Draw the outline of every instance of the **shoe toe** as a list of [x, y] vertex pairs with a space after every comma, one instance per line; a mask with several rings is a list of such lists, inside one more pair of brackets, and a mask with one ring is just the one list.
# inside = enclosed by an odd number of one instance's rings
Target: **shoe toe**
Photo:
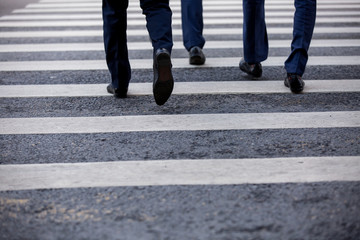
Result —
[[170, 80], [168, 81], [155, 83], [153, 90], [153, 93], [155, 101], [157, 105], [164, 105], [170, 97], [173, 90], [174, 84], [174, 82]]
[[203, 65], [205, 63], [206, 59], [204, 54], [203, 53], [202, 49], [199, 47], [194, 47], [190, 49], [189, 54], [189, 63], [192, 65]]
[[248, 63], [242, 58], [240, 61], [239, 66], [240, 70], [255, 78], [260, 78], [262, 75], [262, 67], [261, 63], [251, 64], [251, 65]]
[[294, 75], [288, 75], [285, 80], [284, 82], [285, 86], [290, 88], [291, 92], [296, 93], [301, 93], [303, 91], [305, 84], [305, 83], [300, 76]]
[[114, 95], [117, 98], [127, 98], [127, 94], [128, 90], [127, 88], [122, 89], [118, 89], [114, 88], [112, 84], [109, 84], [107, 87], [107, 92]]

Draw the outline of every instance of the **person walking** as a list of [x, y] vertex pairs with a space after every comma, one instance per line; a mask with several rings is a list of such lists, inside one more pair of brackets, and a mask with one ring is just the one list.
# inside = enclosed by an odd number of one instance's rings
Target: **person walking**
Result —
[[[146, 18], [147, 23], [147, 27], [153, 48], [153, 69], [154, 73], [153, 88], [153, 93], [155, 101], [158, 105], [163, 105], [167, 101], [171, 94], [174, 86], [174, 81], [171, 69], [172, 68], [171, 59], [171, 51], [173, 46], [171, 22], [172, 14], [169, 4], [169, 0], [140, 0], [140, 6]], [[102, 0], [103, 27], [103, 34], [107, 64], [111, 77], [111, 82], [107, 87], [107, 91], [118, 98], [126, 98], [131, 77], [131, 68], [128, 57], [127, 38], [126, 29], [127, 31], [127, 16], [128, 0]]]
[[[315, 24], [316, 14], [316, 0], [294, 0], [295, 9], [293, 28], [293, 37], [291, 45], [291, 52], [286, 61], [285, 62], [285, 67], [287, 74], [284, 82], [285, 86], [290, 88], [293, 93], [299, 93], [303, 91], [305, 84], [302, 79], [308, 59], [308, 51], [312, 37]], [[242, 71], [256, 78], [262, 77], [262, 67], [261, 62], [267, 59], [268, 55], [268, 39], [265, 21], [264, 0], [243, 0], [243, 13], [244, 19], [243, 30], [244, 58], [240, 61], [239, 66]]]
[[205, 44], [205, 40], [203, 36], [203, 11], [202, 0], [181, 0], [181, 10], [182, 22], [183, 42], [186, 49], [189, 53], [189, 63], [193, 65], [203, 65], [206, 60], [205, 56], [202, 50]]

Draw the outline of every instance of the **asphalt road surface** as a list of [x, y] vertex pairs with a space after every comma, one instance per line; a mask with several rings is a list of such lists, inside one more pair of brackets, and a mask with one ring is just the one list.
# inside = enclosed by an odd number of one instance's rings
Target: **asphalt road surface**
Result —
[[23, 8], [28, 4], [38, 2], [35, 0], [18, 0], [14, 1], [4, 0], [0, 0], [0, 16], [8, 15], [11, 14], [12, 11], [18, 9]]
[[188, 54], [181, 43], [180, 0], [172, 1], [174, 45], [172, 56], [175, 91], [165, 106], [157, 106], [152, 95], [152, 52], [138, 0], [131, 0], [128, 12], [129, 24], [128, 29], [129, 51], [133, 73], [128, 99], [116, 99], [105, 91], [110, 78], [106, 68], [102, 38], [101, 1], [92, 0], [57, 0], [23, 1], [0, 0], [0, 239], [127, 239], [131, 240], [186, 239], [277, 239], [360, 240], [360, 4], [358, 0], [319, 0], [316, 26], [309, 54], [310, 58], [304, 78], [306, 86], [303, 94], [292, 94], [283, 84], [285, 74], [283, 63], [290, 51], [294, 7], [291, 0], [266, 0], [266, 12], [270, 46], [269, 59], [263, 63], [264, 77], [254, 81], [239, 70], [238, 64], [242, 54], [242, 1], [233, 0], [223, 1], [203, 0], [206, 42], [204, 52], [208, 60], [204, 66], [193, 67], [188, 64]]

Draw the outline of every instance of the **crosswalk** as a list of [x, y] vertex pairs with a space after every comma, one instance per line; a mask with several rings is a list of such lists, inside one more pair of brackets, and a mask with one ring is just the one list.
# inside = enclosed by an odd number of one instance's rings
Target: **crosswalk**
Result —
[[[61, 60], [55, 61], [27, 61], [15, 62], [9, 61], [0, 63], [0, 66], [3, 71], [55, 71], [78, 70], [106, 70], [107, 68], [106, 63], [101, 60]], [[356, 63], [360, 61], [360, 56], [314, 56], [308, 61], [307, 66], [321, 65], [325, 65], [329, 66], [334, 65], [357, 65]], [[238, 67], [238, 58], [233, 58], [225, 57], [223, 58], [207, 58], [207, 64], [196, 68], [222, 67]], [[152, 59], [137, 59], [129, 61], [133, 69], [152, 69]], [[269, 57], [266, 62], [264, 62], [263, 66], [282, 66], [287, 57], [283, 56], [281, 57]], [[177, 58], [172, 60], [175, 69], [180, 68], [182, 69], [187, 68], [195, 68], [194, 66], [188, 64], [188, 58]]]
[[[203, 95], [208, 94], [238, 94], [261, 93], [266, 94], [274, 93], [291, 94], [288, 90], [281, 85], [276, 80], [270, 81], [263, 82], [247, 82], [241, 81], [237, 82], [231, 81], [225, 81], [189, 82], [177, 82], [176, 87], [172, 94], [175, 95], [192, 95], [199, 94]], [[113, 97], [103, 90], [108, 85], [104, 83], [105, 84], [62, 84], [54, 88], [54, 86], [50, 84], [32, 85], [4, 85], [0, 86], [0, 95], [4, 98], [21, 98], [44, 97], [92, 97], [96, 96]], [[307, 80], [307, 85], [312, 87], [304, 90], [304, 93], [319, 93], [354, 92], [354, 89], [360, 89], [360, 81], [351, 79], [342, 79], [329, 81], [325, 80]], [[136, 96], [142, 96], [151, 95], [152, 83], [132, 83], [132, 87], [129, 91], [129, 94]]]
[[[13, 190], [24, 190], [38, 188], [49, 188], [53, 189], [62, 188], [138, 186], [181, 185], [219, 185], [277, 183], [294, 183], [335, 181], [358, 181], [358, 169], [347, 167], [358, 165], [358, 157], [305, 157], [300, 158], [246, 159], [222, 159], [192, 160], [187, 159], [167, 161], [144, 161], [70, 164], [42, 164], [20, 165], [8, 165], [3, 168], [6, 172], [4, 182], [0, 187], [0, 191]], [[103, 173], [99, 177], [98, 172]], [[196, 170], [202, 168], [201, 172]], [[285, 173], [278, 171], [282, 169]]]
[[[104, 47], [102, 43], [51, 43], [53, 44], [47, 43], [49, 44], [9, 44], [0, 46], [0, 52], [47, 52], [51, 51], [55, 52], [70, 51], [102, 51]], [[311, 43], [312, 47], [359, 47], [360, 45], [359, 41], [354, 39], [332, 39], [320, 40], [316, 39]], [[227, 41], [225, 46], [222, 41], [211, 41], [207, 43], [207, 49], [218, 49], [235, 48], [240, 49], [244, 47], [242, 41]], [[132, 42], [128, 44], [128, 50], [146, 50], [150, 48], [151, 42]], [[291, 42], [290, 40], [273, 40], [269, 42], [269, 48], [288, 48]], [[174, 42], [173, 49], [183, 49], [183, 46], [181, 42]]]
[[[1, 34], [0, 39], [4, 40], [0, 46], [0, 53], [17, 53], [26, 57], [21, 61], [0, 61], [0, 72], [5, 72], [60, 71], [90, 71], [107, 69], [104, 59], [78, 60], [65, 59], [36, 61], [36, 59], [27, 60], [30, 53], [83, 52], [103, 52], [102, 41], [71, 43], [71, 37], [101, 37], [101, 4], [97, 1], [66, 1], [44, 0], [37, 3], [29, 4], [26, 8], [15, 10], [12, 15], [0, 17], [0, 28], [6, 29]], [[344, 111], [336, 112], [322, 110], [318, 112], [278, 113], [242, 113], [204, 114], [180, 114], [132, 116], [64, 117], [60, 118], [1, 118], [0, 135], [26, 134], [59, 134], [70, 133], [74, 134], [97, 133], [171, 131], [202, 131], [252, 129], [325, 128], [354, 128], [354, 131], [359, 131], [360, 123], [359, 111]], [[316, 34], [339, 34], [360, 33], [360, 27], [356, 26], [337, 27], [327, 26], [336, 23], [360, 23], [360, 6], [357, 1], [347, 1], [338, 6], [336, 1], [323, 0], [318, 2], [318, 16], [312, 48], [353, 48], [355, 55], [345, 56], [340, 55], [310, 56], [308, 66], [351, 66], [358, 67], [360, 63], [360, 39], [343, 38], [339, 35], [334, 39], [318, 38]], [[216, 1], [204, 1], [205, 36], [208, 40], [204, 50], [236, 49], [240, 55], [242, 51], [241, 37], [237, 40], [216, 40], [216, 35], [241, 35], [242, 7], [239, 1], [224, 1], [220, 4]], [[255, 81], [224, 81], [210, 78], [203, 82], [194, 82], [189, 79], [185, 82], [177, 81], [173, 95], [240, 94], [269, 94], [273, 93], [291, 95], [279, 80]], [[71, 84], [38, 84], [28, 85], [25, 78], [24, 84], [12, 85], [10, 81], [0, 86], [1, 99], [18, 98], [27, 98], [92, 97], [109, 96], [105, 90], [107, 78], [96, 84], [76, 84], [76, 80]], [[267, 1], [266, 5], [269, 34], [288, 35], [286, 39], [270, 38], [270, 48], [289, 48], [291, 40], [291, 27], [278, 24], [291, 25], [292, 12], [281, 10], [294, 8], [291, 3], [284, 1]], [[323, 79], [313, 80], [309, 79], [305, 93], [316, 93], [347, 92], [358, 93], [360, 89], [360, 79]], [[187, 58], [180, 58], [175, 55], [173, 59], [174, 70], [185, 71], [189, 69], [207, 69], [236, 68], [240, 57], [229, 57], [225, 56], [213, 57], [209, 56], [205, 65], [196, 67], [189, 65]], [[145, 24], [144, 19], [137, 5], [137, 1], [130, 1], [128, 29], [129, 36], [144, 38], [148, 34], [144, 28], [137, 29]], [[181, 51], [183, 47], [181, 41], [179, 1], [171, 2], [174, 13], [173, 25], [175, 38], [174, 49]], [[130, 86], [129, 94], [138, 97], [151, 95], [151, 83], [134, 82]], [[145, 70], [153, 68], [151, 58], [131, 58], [131, 65], [134, 70]], [[133, 41], [129, 39], [129, 51], [148, 51], [152, 48], [148, 41]], [[286, 57], [274, 55], [264, 62], [265, 72], [267, 67], [281, 67]], [[35, 38], [53, 38], [59, 43], [12, 43], [13, 38], [25, 38], [26, 42], [30, 42]], [[354, 180], [360, 179], [360, 157], [354, 156], [348, 168], [356, 169]], [[1, 165], [1, 190], [7, 190], [6, 174], [8, 166]], [[82, 28], [91, 27], [97, 30], [68, 30], [73, 27]], [[43, 27], [60, 28], [59, 30], [42, 30]], [[69, 38], [68, 44], [58, 42], [64, 38]], [[20, 178], [24, 172], [17, 170]], [[34, 189], [43, 187], [34, 185]], [[225, 25], [219, 29], [217, 25]], [[17, 161], [9, 163], [13, 166]], [[74, 10], [80, 10], [75, 15]]]
[[[283, 84], [283, 64], [290, 50], [292, 30], [293, 1], [281, 0], [266, 0], [266, 11], [271, 56], [264, 63], [264, 77], [254, 82], [240, 72], [238, 65], [242, 52], [242, 3], [237, 0], [218, 1], [214, 0], [203, 0], [207, 62], [202, 66], [190, 66], [181, 39], [180, 0], [172, 1], [174, 46], [172, 58], [175, 81], [174, 93], [163, 108], [153, 103], [151, 78], [152, 70], [151, 47], [138, 1], [130, 0], [128, 30], [130, 60], [133, 71], [133, 78], [129, 88], [129, 99], [123, 100], [115, 99], [106, 92], [106, 85], [110, 81], [105, 60], [102, 39], [101, 0], [39, 0], [0, 18], [0, 147], [0, 188], [2, 192], [24, 190], [111, 187], [150, 186], [272, 184], [330, 182], [360, 182], [360, 176], [360, 47], [360, 4], [358, 0], [318, 0], [317, 18], [305, 80], [306, 86], [303, 94], [293, 95]], [[115, 144], [95, 144], [98, 138], [100, 142], [119, 141]], [[165, 135], [173, 137], [171, 141], [161, 138]], [[269, 137], [260, 141], [258, 135]], [[152, 142], [144, 143], [147, 138], [153, 138]], [[249, 143], [248, 149], [238, 149]], [[145, 148], [137, 153], [138, 145]], [[315, 149], [311, 144], [319, 144]]]
[[[102, 30], [94, 30], [60, 31], [33, 31], [29, 30], [27, 31], [12, 31], [10, 32], [6, 31], [2, 32], [0, 38], [45, 38], [49, 37], [53, 38], [74, 37], [102, 37]], [[318, 27], [313, 30], [315, 34], [330, 34], [343, 33], [343, 34], [350, 33], [359, 33], [360, 31], [358, 27], [338, 27]], [[204, 29], [204, 35], [210, 36], [229, 35], [239, 37], [238, 35], [242, 34], [242, 28], [212, 28], [210, 29]], [[280, 35], [287, 34], [291, 40], [292, 28], [288, 27], [278, 27], [274, 28], [270, 27], [267, 30], [269, 34], [273, 34]], [[146, 30], [128, 29], [127, 34], [129, 36], [147, 36], [148, 34]], [[173, 36], [181, 36], [181, 30], [179, 29], [173, 29]]]

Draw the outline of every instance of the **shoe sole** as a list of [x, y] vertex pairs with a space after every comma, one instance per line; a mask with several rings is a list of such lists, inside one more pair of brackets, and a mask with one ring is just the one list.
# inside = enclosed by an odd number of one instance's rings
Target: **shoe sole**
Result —
[[171, 95], [174, 86], [174, 82], [171, 69], [172, 67], [170, 56], [168, 54], [162, 53], [164, 54], [159, 54], [157, 57], [157, 63], [158, 77], [153, 87], [153, 92], [155, 100], [155, 102], [159, 105], [164, 105]]

